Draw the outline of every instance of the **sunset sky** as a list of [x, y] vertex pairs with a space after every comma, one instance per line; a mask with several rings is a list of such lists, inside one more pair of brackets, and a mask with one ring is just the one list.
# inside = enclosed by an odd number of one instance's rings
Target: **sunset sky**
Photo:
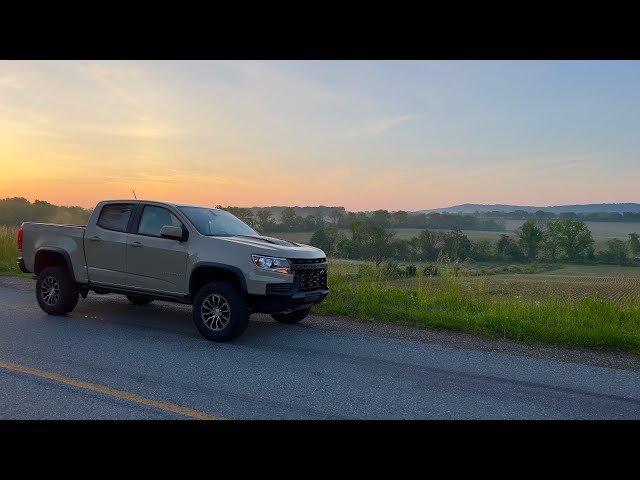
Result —
[[640, 62], [487, 61], [277, 61], [0, 61], [0, 198], [18, 196], [59, 204], [92, 207], [101, 199], [132, 198], [132, 187], [139, 198], [240, 206], [295, 205], [345, 206], [348, 210], [417, 210], [466, 203], [501, 203], [543, 206], [561, 204], [613, 202], [640, 202]]

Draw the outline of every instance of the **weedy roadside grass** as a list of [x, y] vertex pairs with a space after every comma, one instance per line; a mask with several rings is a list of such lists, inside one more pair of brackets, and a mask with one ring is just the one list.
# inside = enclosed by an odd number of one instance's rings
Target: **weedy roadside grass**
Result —
[[26, 274], [20, 271], [16, 263], [17, 259], [20, 255], [17, 246], [17, 234], [19, 227], [13, 227], [0, 225], [0, 276], [4, 276], [9, 275], [14, 276], [31, 277], [33, 274]]
[[17, 234], [19, 227], [0, 226], [0, 275], [25, 275], [19, 269], [16, 264], [16, 260], [20, 255], [17, 248]]
[[372, 273], [369, 267], [354, 272], [354, 264], [345, 264], [341, 261], [332, 261], [329, 270], [329, 283], [331, 293], [324, 302], [313, 309], [316, 313], [341, 315], [364, 320], [379, 320], [415, 326], [427, 326], [461, 331], [497, 338], [553, 344], [571, 347], [585, 347], [594, 349], [640, 353], [640, 299], [636, 298], [613, 301], [598, 294], [587, 294], [578, 300], [565, 296], [561, 290], [547, 292], [536, 297], [496, 295], [491, 290], [492, 279], [485, 277], [462, 278], [445, 273], [435, 278], [418, 275], [410, 288], [400, 288], [387, 284], [381, 271]]

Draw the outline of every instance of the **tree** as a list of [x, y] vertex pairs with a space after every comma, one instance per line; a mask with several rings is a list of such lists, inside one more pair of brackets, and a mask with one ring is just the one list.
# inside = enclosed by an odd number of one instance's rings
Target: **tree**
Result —
[[218, 206], [215, 208], [220, 208], [225, 210], [232, 214], [252, 227], [255, 223], [255, 219], [253, 213], [250, 208], [245, 208], [235, 207], [229, 206], [225, 208]]
[[528, 220], [516, 231], [519, 238], [519, 244], [527, 260], [531, 262], [536, 259], [541, 244], [544, 237], [544, 230], [531, 220]]
[[441, 252], [447, 255], [451, 260], [464, 260], [470, 257], [472, 246], [470, 241], [466, 235], [464, 235], [459, 227], [454, 226], [451, 231], [444, 234], [442, 238], [442, 245]]
[[640, 235], [637, 233], [630, 233], [629, 236], [628, 245], [630, 253], [635, 256], [640, 254]]
[[521, 261], [524, 259], [524, 255], [518, 243], [514, 239], [509, 236], [505, 234], [501, 234], [499, 239], [496, 243], [496, 256], [504, 261]]
[[389, 227], [391, 220], [391, 214], [386, 210], [377, 210], [372, 213], [370, 220], [371, 223], [384, 227]]
[[628, 243], [618, 239], [612, 239], [607, 241], [608, 250], [604, 252], [600, 252], [601, 256], [608, 262], [618, 264], [624, 264], [628, 262]]
[[574, 261], [586, 257], [589, 251], [593, 246], [594, 242], [591, 232], [583, 221], [566, 219], [548, 223], [549, 232], [551, 232], [554, 239], [566, 259]]
[[270, 208], [262, 208], [256, 213], [255, 218], [257, 224], [257, 228], [262, 232], [267, 232], [272, 231], [275, 225], [273, 219], [272, 213]]
[[308, 230], [314, 231], [321, 228], [325, 225], [324, 217], [320, 214], [314, 214], [304, 217], [298, 217], [298, 223], [300, 229], [306, 231], [310, 231]]
[[415, 259], [421, 261], [435, 261], [438, 256], [438, 244], [440, 240], [440, 234], [437, 232], [433, 232], [424, 228], [417, 237], [412, 238], [410, 241], [410, 249]]
[[335, 225], [339, 227], [342, 223], [344, 219], [344, 215], [340, 210], [334, 209], [329, 214], [329, 218], [334, 224]]
[[471, 257], [477, 261], [487, 261], [492, 259], [493, 255], [493, 248], [490, 240], [486, 239], [482, 239], [472, 243]]
[[410, 219], [409, 218], [409, 214], [405, 211], [400, 210], [400, 211], [393, 212], [391, 215], [391, 221], [392, 225], [396, 227], [405, 226], [409, 223]]
[[410, 241], [406, 239], [399, 239], [391, 242], [392, 252], [392, 257], [399, 260], [406, 261], [411, 260], [412, 255]]
[[293, 231], [297, 229], [299, 222], [299, 218], [295, 211], [292, 207], [285, 207], [282, 211], [280, 217], [280, 222], [281, 228], [285, 231]]
[[332, 225], [327, 225], [322, 228], [314, 232], [310, 240], [310, 245], [314, 246], [323, 250], [328, 257], [336, 254], [338, 249], [338, 245], [341, 235], [339, 235], [337, 228]]
[[358, 247], [354, 241], [350, 239], [343, 235], [341, 235], [337, 241], [336, 250], [336, 256], [340, 258], [353, 259], [359, 258], [359, 252]]
[[[375, 262], [376, 268], [386, 259], [391, 257], [392, 253], [392, 242], [395, 232], [386, 229], [380, 225], [370, 224], [365, 224], [359, 236], [359, 245], [361, 254], [364, 258]], [[354, 241], [356, 240], [355, 236]]]
[[542, 246], [546, 254], [551, 260], [555, 262], [560, 254], [560, 230], [552, 226], [558, 222], [550, 222], [546, 224], [546, 230], [543, 237]]

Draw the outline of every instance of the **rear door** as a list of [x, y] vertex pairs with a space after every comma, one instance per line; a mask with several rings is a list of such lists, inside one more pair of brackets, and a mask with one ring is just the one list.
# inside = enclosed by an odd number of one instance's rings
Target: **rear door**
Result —
[[175, 239], [161, 238], [160, 233], [162, 226], [167, 225], [180, 226], [185, 232], [189, 232], [181, 221], [167, 208], [154, 205], [144, 205], [140, 215], [135, 216], [140, 218], [134, 222], [127, 243], [127, 278], [128, 286], [140, 289], [183, 295], [187, 293], [186, 279], [187, 259], [187, 241], [180, 241]]
[[122, 286], [126, 285], [126, 262], [127, 228], [132, 218], [135, 205], [131, 203], [108, 203], [103, 206], [96, 223], [88, 225], [85, 231], [84, 246], [89, 279], [93, 283], [97, 283]]

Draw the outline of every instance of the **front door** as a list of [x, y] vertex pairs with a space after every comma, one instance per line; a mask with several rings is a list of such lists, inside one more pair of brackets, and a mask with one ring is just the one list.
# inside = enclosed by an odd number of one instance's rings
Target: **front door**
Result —
[[171, 225], [184, 227], [181, 221], [166, 208], [152, 205], [145, 205], [137, 229], [128, 235], [126, 260], [127, 264], [127, 278], [128, 286], [144, 290], [183, 295], [187, 293], [187, 281], [186, 277], [187, 259], [187, 242], [174, 239], [160, 237], [161, 228], [165, 225]]
[[123, 286], [126, 284], [126, 263], [127, 227], [134, 209], [134, 204], [121, 203], [105, 204], [95, 225], [88, 225], [85, 231], [84, 246], [89, 279], [91, 283], [98, 283]]

